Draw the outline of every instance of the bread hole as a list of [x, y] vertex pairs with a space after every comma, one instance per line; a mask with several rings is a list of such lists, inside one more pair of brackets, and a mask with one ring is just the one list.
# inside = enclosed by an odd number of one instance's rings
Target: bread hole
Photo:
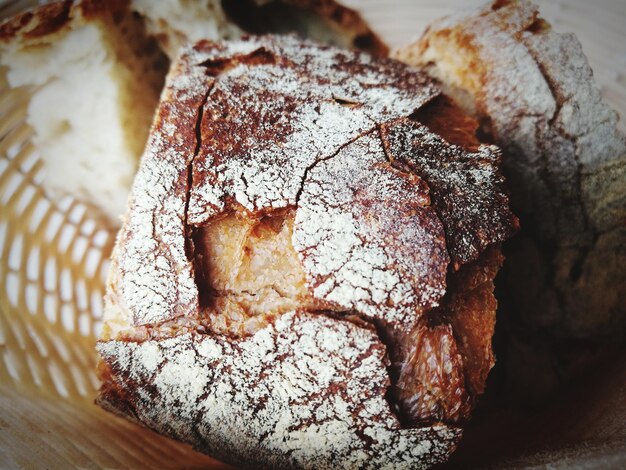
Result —
[[317, 307], [308, 290], [303, 269], [297, 254], [291, 243], [295, 212], [291, 209], [251, 217], [239, 211], [233, 211], [194, 231], [196, 281], [199, 287], [202, 316], [211, 331], [238, 337], [252, 334], [267, 324], [275, 316], [297, 309], [313, 309]]

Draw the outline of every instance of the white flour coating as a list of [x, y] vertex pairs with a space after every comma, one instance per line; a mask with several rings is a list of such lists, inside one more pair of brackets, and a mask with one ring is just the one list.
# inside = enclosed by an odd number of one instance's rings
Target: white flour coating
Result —
[[[236, 160], [226, 156], [224, 163], [213, 166], [208, 161], [206, 170], [213, 174], [218, 183], [212, 184], [194, 185], [189, 210], [190, 223], [200, 224], [223, 209], [224, 196], [233, 196], [236, 202], [251, 211], [270, 208], [277, 209], [294, 205], [307, 167], [323, 156], [325, 151], [334, 152], [344, 143], [373, 127], [374, 123], [363, 114], [356, 114], [351, 110], [333, 103], [305, 103], [298, 110], [299, 120], [289, 122], [295, 128], [286, 142], [277, 143], [270, 148], [265, 145], [267, 141], [252, 141], [246, 151], [250, 154], [244, 159]], [[269, 104], [252, 101], [253, 105], [267, 108]], [[201, 162], [194, 169], [201, 169]], [[232, 99], [239, 99], [236, 95]]]
[[[299, 252], [313, 295], [392, 330], [409, 330], [422, 312], [436, 306], [443, 295], [449, 259], [443, 225], [431, 203], [428, 186], [419, 176], [392, 168], [383, 144], [382, 127], [407, 117], [440, 93], [426, 76], [393, 61], [372, 62], [368, 56], [315, 46], [290, 38], [262, 38], [221, 45], [200, 43], [187, 51], [172, 69], [129, 204], [129, 211], [113, 258], [106, 315], [120, 317], [126, 328], [143, 325], [156, 329], [158, 340], [101, 342], [98, 347], [110, 373], [100, 395], [101, 404], [162, 433], [190, 443], [205, 452], [233, 462], [314, 468], [425, 467], [443, 460], [451, 451], [461, 431], [441, 425], [418, 429], [402, 429], [385, 397], [389, 382], [384, 347], [373, 331], [320, 314], [288, 313], [246, 338], [234, 339], [212, 333], [191, 333], [200, 311], [186, 230], [241, 205], [252, 212], [295, 206], [294, 247]], [[184, 327], [160, 330], [160, 325], [171, 319]], [[470, 169], [479, 183], [485, 175]]]
[[567, 244], [582, 244], [590, 241], [593, 232], [609, 230], [622, 223], [621, 217], [612, 216], [610, 205], [605, 202], [605, 195], [613, 198], [620, 193], [623, 200], [626, 196], [622, 178], [621, 189], [615, 184], [592, 184], [592, 176], [605, 171], [612, 172], [616, 162], [626, 165], [626, 139], [617, 129], [618, 115], [603, 100], [581, 46], [574, 34], [559, 34], [550, 29], [539, 33], [523, 33], [522, 40], [539, 65], [558, 104], [557, 112], [549, 118], [550, 128], [537, 138], [545, 140], [543, 151], [549, 173], [558, 176], [548, 183], [556, 189], [556, 193], [562, 203], [557, 225], [559, 236]]
[[[225, 198], [232, 198], [248, 210], [277, 209], [295, 204], [306, 169], [319, 160], [337, 152], [341, 146], [375, 127], [377, 123], [410, 114], [438, 94], [438, 88], [423, 74], [397, 63], [374, 61], [368, 55], [315, 45], [292, 37], [287, 37], [277, 41], [266, 38], [250, 39], [207, 54], [206, 63], [226, 62], [238, 54], [265, 54], [262, 64], [248, 65], [244, 59], [219, 73], [206, 105], [203, 120], [203, 147], [194, 167], [194, 180], [189, 207], [189, 222], [198, 225], [220, 212]], [[214, 138], [205, 138], [204, 129], [214, 131], [225, 124], [224, 112], [236, 123]], [[232, 146], [224, 145], [224, 133], [232, 140]]]
[[157, 112], [157, 124], [153, 129], [132, 188], [129, 203], [129, 210], [119, 235], [109, 278], [109, 287], [106, 300], [106, 311], [121, 316], [129, 324], [140, 325], [168, 320], [177, 316], [192, 314], [198, 310], [197, 291], [190, 264], [185, 253], [185, 215], [187, 172], [187, 166], [191, 161], [195, 144], [195, 111], [203, 101], [206, 84], [206, 79], [200, 69], [187, 67], [188, 62], [193, 63], [195, 58], [191, 55], [181, 61], [171, 71], [162, 95], [162, 102]]
[[[495, 143], [502, 147], [513, 199], [521, 218], [522, 232], [511, 255], [504, 288], [508, 291], [509, 305], [526, 330], [558, 332], [559, 337], [573, 337], [599, 341], [623, 331], [624, 284], [626, 260], [624, 245], [626, 194], [626, 138], [616, 128], [617, 116], [603, 101], [580, 43], [573, 34], [560, 34], [540, 18], [538, 8], [530, 1], [498, 0], [467, 15], [458, 16], [433, 24], [419, 42], [399, 53], [412, 62], [431, 67], [464, 103], [470, 101], [482, 121], [490, 123]], [[551, 345], [549, 356], [562, 354], [562, 348], [552, 348], [553, 336], [549, 334], [539, 342]], [[546, 356], [539, 362], [549, 365], [555, 361]], [[546, 365], [546, 373], [561, 375]], [[533, 282], [527, 283], [529, 270], [533, 273]]]
[[322, 161], [310, 170], [303, 188], [296, 214], [293, 243], [300, 256], [315, 297], [335, 303], [345, 310], [355, 310], [366, 318], [411, 329], [420, 313], [436, 305], [445, 292], [445, 276], [449, 259], [446, 251], [443, 227], [430, 205], [427, 188], [419, 178], [400, 174], [387, 162], [379, 132], [373, 132], [346, 146], [332, 158]]
[[[481, 81], [483, 88], [476, 97], [481, 113], [490, 116], [496, 140], [514, 158], [504, 159], [511, 175], [513, 190], [527, 195], [518, 201], [523, 211], [533, 214], [527, 222], [541, 239], [555, 239], [561, 245], [582, 247], [592, 245], [594, 233], [615, 228], [621, 221], [613, 209], [615, 196], [626, 197], [619, 183], [603, 176], [611, 172], [609, 165], [624, 165], [626, 142], [616, 129], [617, 115], [602, 99], [579, 41], [573, 34], [559, 34], [538, 20], [538, 8], [529, 0], [524, 1], [504, 3], [496, 10], [489, 6], [468, 15], [456, 15], [435, 23], [427, 35], [435, 35], [451, 30], [465, 33], [472, 45], [471, 53], [477, 55], [485, 74]], [[426, 59], [437, 63], [437, 56], [430, 57]]]
[[482, 145], [474, 152], [452, 144], [428, 130], [426, 126], [412, 120], [402, 120], [390, 125], [382, 125], [383, 140], [390, 159], [409, 168], [427, 182], [434, 207], [445, 229], [447, 248], [455, 269], [466, 263], [477, 260], [488, 246], [505, 241], [517, 229], [517, 220], [510, 210], [503, 177], [500, 171], [500, 150], [494, 146]]
[[[444, 460], [461, 434], [458, 429], [440, 425], [418, 429], [402, 429], [384, 398], [384, 392], [389, 383], [384, 357], [385, 351], [375, 333], [352, 324], [313, 314], [288, 313], [250, 338], [228, 342], [225, 338], [188, 334], [156, 342], [137, 343], [112, 341], [100, 343], [98, 349], [103, 358], [112, 365], [113, 381], [128, 393], [127, 401], [138, 419], [148, 427], [190, 443], [199, 449], [235, 464], [252, 464], [263, 462], [265, 466], [277, 468], [426, 468]], [[116, 410], [115, 400], [102, 404]]]

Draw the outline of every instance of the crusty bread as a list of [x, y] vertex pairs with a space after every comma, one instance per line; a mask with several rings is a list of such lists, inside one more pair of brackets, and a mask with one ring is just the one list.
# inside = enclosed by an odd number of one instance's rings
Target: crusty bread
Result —
[[[101, 209], [114, 227], [124, 210], [129, 189], [145, 141], [167, 70], [168, 61], [161, 51], [174, 59], [183, 43], [201, 39], [218, 40], [238, 37], [245, 32], [225, 14], [220, 1], [180, 0], [147, 1], [143, 0], [117, 0], [102, 2], [76, 0], [53, 2], [12, 18], [0, 26], [0, 64], [7, 68], [9, 86], [27, 88], [31, 96], [26, 120], [34, 131], [33, 141], [46, 165], [45, 188], [54, 196], [68, 193]], [[299, 16], [280, 16], [285, 6], [279, 1], [272, 12], [272, 23], [262, 20], [254, 4], [241, 4], [258, 19], [249, 26], [287, 31], [299, 28], [302, 34], [382, 53], [387, 50], [356, 13], [331, 1], [287, 1], [296, 5]], [[298, 17], [299, 24], [284, 24]]]
[[[444, 460], [452, 450], [493, 363], [491, 347], [495, 310], [492, 281], [502, 261], [498, 245], [516, 230], [517, 220], [509, 211], [496, 147], [480, 145], [473, 134], [478, 123], [462, 115], [426, 75], [396, 62], [301, 41], [293, 37], [264, 37], [220, 44], [202, 42], [187, 51], [172, 67], [147, 148], [133, 186], [127, 214], [113, 255], [105, 311], [106, 322], [99, 345], [102, 406], [231, 463], [275, 467], [346, 468], [422, 468]], [[430, 131], [445, 127], [441, 132], [458, 146]]]
[[27, 121], [34, 131], [33, 141], [46, 165], [45, 188], [54, 193], [71, 193], [99, 207], [115, 223], [124, 210], [128, 191], [144, 146], [162, 85], [167, 63], [154, 43], [145, 36], [142, 23], [125, 9], [124, 2], [96, 3], [85, 1], [53, 3], [19, 15], [0, 26], [0, 61], [8, 70], [8, 81], [11, 87], [26, 87], [30, 92]]
[[388, 50], [382, 41], [374, 34], [356, 11], [345, 7], [332, 0], [163, 0], [156, 2], [145, 0], [132, 0], [131, 8], [139, 13], [145, 18], [149, 33], [156, 37], [162, 48], [171, 59], [176, 58], [182, 46], [202, 40], [234, 39], [245, 33], [262, 34], [272, 33], [279, 34], [292, 33], [324, 43], [337, 45], [341, 47], [362, 49], [374, 54], [386, 55]]
[[312, 39], [321, 43], [334, 45], [342, 48], [363, 50], [375, 55], [387, 56], [388, 48], [370, 28], [358, 12], [350, 8], [345, 7], [333, 0], [223, 0], [222, 3], [229, 17], [247, 31], [256, 34], [278, 34], [295, 33], [302, 37]]
[[[507, 317], [516, 319], [510, 329], [516, 332], [512, 341], [523, 353], [509, 355], [520, 367], [511, 374], [519, 378], [529, 362], [543, 361], [549, 369], [558, 363], [560, 369], [542, 372], [527, 368], [534, 377], [522, 376], [530, 384], [536, 384], [539, 377], [549, 374], [551, 383], [558, 376], [568, 375], [567, 364], [579, 365], [581, 352], [599, 340], [623, 338], [626, 322], [626, 140], [616, 129], [617, 115], [603, 102], [582, 49], [574, 35], [557, 33], [539, 17], [537, 8], [529, 0], [495, 2], [473, 13], [444, 19], [432, 25], [416, 43], [396, 51], [395, 56], [411, 64], [425, 67], [464, 108], [481, 120], [483, 130], [505, 151], [504, 167], [511, 181], [512, 203], [521, 218], [523, 230], [508, 258], [505, 280]], [[536, 352], [551, 350], [551, 356], [540, 359]], [[528, 341], [531, 337], [544, 339], [535, 343]], [[577, 340], [570, 348], [567, 340]]]

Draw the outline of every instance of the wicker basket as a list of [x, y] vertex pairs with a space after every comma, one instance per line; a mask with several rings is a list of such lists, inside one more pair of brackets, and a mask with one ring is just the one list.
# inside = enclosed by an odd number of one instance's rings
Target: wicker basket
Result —
[[[93, 404], [97, 388], [94, 344], [101, 325], [103, 294], [109, 255], [115, 238], [114, 229], [97, 210], [69, 196], [61, 200], [49, 198], [41, 184], [45, 168], [30, 140], [33, 131], [24, 123], [28, 91], [7, 88], [4, 71], [0, 70], [0, 462], [1, 468], [146, 468], [222, 468], [222, 464], [192, 451], [189, 447], [162, 437], [102, 411]], [[621, 0], [593, 2], [579, 1], [545, 2], [544, 15], [560, 29], [578, 33], [607, 99], [626, 117], [626, 2]], [[506, 467], [542, 463], [579, 464], [587, 466], [624, 465], [626, 461], [624, 373], [621, 366], [612, 373], [605, 392], [591, 395], [596, 401], [578, 433], [572, 436], [581, 445], [562, 449], [542, 449], [540, 444], [508, 456], [501, 464]], [[392, 46], [401, 45], [419, 34], [428, 22], [457, 8], [465, 8], [480, 1], [349, 0], [343, 3], [356, 7]], [[0, 6], [0, 15], [6, 16], [33, 2], [12, 1]], [[549, 420], [560, 420], [564, 413], [552, 410]], [[580, 400], [581, 390], [572, 400]]]

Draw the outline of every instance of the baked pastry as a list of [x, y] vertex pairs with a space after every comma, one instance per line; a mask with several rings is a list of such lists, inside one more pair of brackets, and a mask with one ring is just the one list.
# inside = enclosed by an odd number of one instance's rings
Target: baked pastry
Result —
[[[156, 2], [140, 0], [114, 0], [103, 2], [77, 0], [52, 2], [16, 16], [0, 25], [0, 64], [6, 67], [9, 87], [26, 87], [30, 97], [25, 121], [34, 129], [32, 140], [45, 164], [44, 186], [55, 198], [70, 194], [100, 209], [109, 220], [109, 225], [117, 226], [124, 211], [129, 189], [144, 147], [169, 64], [168, 58], [175, 58], [181, 46], [188, 41], [236, 38], [245, 32], [228, 17], [219, 0], [165, 0]], [[257, 22], [246, 22], [246, 27], [288, 31], [294, 29], [319, 38], [384, 54], [388, 50], [367, 27], [358, 14], [331, 1], [288, 1], [293, 5], [291, 16], [280, 15], [287, 7], [280, 2], [264, 7], [265, 16], [258, 15], [255, 4], [238, 3], [240, 16], [245, 11], [254, 10]], [[299, 24], [284, 23], [298, 18]]]
[[26, 121], [33, 129], [32, 141], [45, 163], [44, 187], [54, 195], [70, 193], [99, 208], [115, 223], [124, 210], [129, 188], [146, 141], [152, 118], [167, 70], [167, 61], [153, 41], [144, 34], [142, 21], [125, 8], [125, 2], [116, 1], [98, 2], [66, 2], [44, 5], [8, 20], [0, 26], [0, 62], [7, 70], [7, 82], [12, 88], [25, 87], [30, 93]]
[[[525, 390], [542, 376], [550, 377], [541, 386], [552, 385], [581, 365], [581, 353], [587, 355], [608, 340], [621, 341], [626, 331], [626, 141], [616, 129], [617, 115], [603, 101], [579, 42], [573, 34], [558, 34], [540, 17], [537, 8], [531, 1], [496, 1], [474, 12], [444, 19], [432, 25], [416, 43], [396, 51], [395, 56], [409, 63], [426, 68], [459, 104], [482, 123], [482, 132], [503, 149], [505, 171], [511, 182], [512, 205], [521, 218], [523, 230], [507, 256], [506, 275], [503, 280], [507, 315], [513, 335], [508, 341], [515, 367], [510, 375], [526, 381]], [[527, 367], [529, 363], [544, 363], [545, 373]]]
[[481, 145], [474, 136], [477, 124], [445, 98], [430, 77], [398, 62], [285, 37], [268, 36], [224, 43], [201, 42], [186, 51], [171, 69], [112, 259], [102, 338], [97, 347], [102, 360], [98, 371], [103, 382], [98, 401], [101, 406], [230, 463], [276, 467], [336, 468], [425, 467], [444, 460], [453, 449], [493, 361], [491, 346], [496, 302], [492, 282], [502, 260], [499, 245], [516, 230], [517, 220], [509, 210], [496, 147]]

